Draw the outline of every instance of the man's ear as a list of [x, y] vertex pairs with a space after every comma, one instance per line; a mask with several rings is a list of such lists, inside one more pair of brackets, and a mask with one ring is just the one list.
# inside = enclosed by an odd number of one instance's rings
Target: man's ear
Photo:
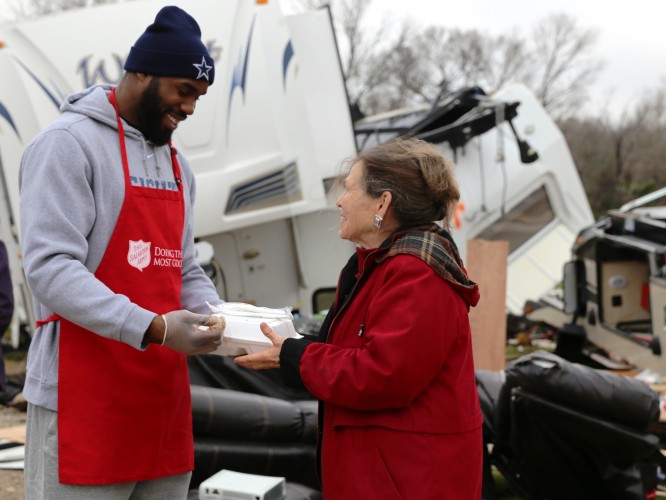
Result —
[[138, 84], [143, 88], [147, 88], [148, 86], [151, 82], [153, 78], [153, 75], [151, 75], [144, 73], [134, 73], [135, 77], [137, 84]]

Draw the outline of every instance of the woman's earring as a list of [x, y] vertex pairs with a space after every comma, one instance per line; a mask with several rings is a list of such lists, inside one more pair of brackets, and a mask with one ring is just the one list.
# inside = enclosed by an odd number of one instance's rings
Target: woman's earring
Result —
[[374, 217], [374, 225], [377, 229], [381, 228], [382, 222], [383, 222], [383, 218], [378, 214], [375, 214]]

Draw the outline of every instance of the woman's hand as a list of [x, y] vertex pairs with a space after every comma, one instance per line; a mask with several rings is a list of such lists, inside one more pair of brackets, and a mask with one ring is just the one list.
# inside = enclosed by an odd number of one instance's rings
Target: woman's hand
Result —
[[281, 336], [277, 334], [265, 323], [260, 323], [261, 332], [272, 342], [273, 346], [261, 352], [237, 357], [234, 360], [235, 363], [246, 368], [256, 370], [280, 368], [280, 352], [285, 339]]

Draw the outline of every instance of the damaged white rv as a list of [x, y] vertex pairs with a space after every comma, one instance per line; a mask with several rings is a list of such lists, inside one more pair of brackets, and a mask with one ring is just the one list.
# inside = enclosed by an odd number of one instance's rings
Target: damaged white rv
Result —
[[529, 319], [546, 323], [559, 330], [560, 342], [559, 349], [573, 356], [581, 354], [608, 368], [648, 370], [646, 374], [660, 383], [666, 374], [666, 221], [666, 187], [628, 203], [616, 210], [611, 210], [596, 222], [581, 230], [570, 251], [570, 261], [564, 266], [563, 287], [542, 295], [534, 304], [534, 311], [528, 315]]
[[402, 134], [420, 137], [437, 144], [454, 159], [463, 198], [456, 212], [453, 234], [464, 257], [467, 239], [507, 239], [510, 243], [507, 311], [521, 315], [525, 299], [538, 297], [560, 280], [560, 271], [577, 231], [592, 222], [592, 214], [563, 136], [532, 94], [521, 85], [509, 86], [488, 97], [479, 88], [448, 93], [431, 106], [352, 121], [328, 9], [283, 17], [276, 0], [196, 1], [141, 0], [71, 11], [0, 28], [0, 157], [3, 203], [0, 209], [0, 235], [13, 250], [12, 272], [17, 290], [17, 320], [29, 333], [32, 329], [31, 299], [21, 274], [18, 226], [18, 171], [21, 152], [36, 133], [56, 117], [61, 99], [68, 93], [98, 83], [118, 83], [129, 47], [163, 4], [181, 4], [199, 21], [207, 44], [217, 63], [216, 80], [194, 115], [175, 132], [174, 144], [188, 157], [197, 177], [195, 227], [201, 258], [217, 285], [221, 297], [231, 301], [247, 301], [269, 307], [291, 306], [307, 317], [328, 306], [325, 299], [336, 285], [338, 272], [352, 251], [351, 244], [337, 238], [336, 193], [331, 189], [340, 161], [364, 147]]

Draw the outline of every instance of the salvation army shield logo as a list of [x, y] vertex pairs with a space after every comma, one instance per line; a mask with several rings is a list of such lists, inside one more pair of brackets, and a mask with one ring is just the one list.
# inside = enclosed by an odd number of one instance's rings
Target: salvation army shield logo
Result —
[[149, 265], [151, 253], [150, 252], [151, 243], [140, 240], [138, 241], [129, 240], [129, 247], [127, 259], [129, 264], [141, 271]]

